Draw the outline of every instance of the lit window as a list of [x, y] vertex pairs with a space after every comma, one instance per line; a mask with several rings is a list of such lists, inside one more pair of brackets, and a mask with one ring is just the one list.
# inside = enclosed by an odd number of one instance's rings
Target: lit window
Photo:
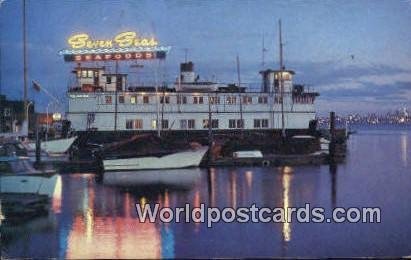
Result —
[[135, 96], [131, 96], [130, 99], [130, 103], [132, 104], [136, 104], [137, 102], [137, 97]]
[[105, 103], [108, 104], [112, 104], [112, 96], [105, 96]]
[[143, 103], [145, 104], [149, 104], [149, 96], [143, 96]]
[[94, 76], [94, 72], [92, 70], [88, 70], [87, 72], [87, 76], [88, 78], [92, 78]]
[[125, 100], [124, 96], [119, 96], [119, 103], [124, 103], [125, 101]]
[[153, 119], [155, 120], [152, 120], [151, 127], [152, 125], [152, 129], [157, 129], [157, 120]]
[[86, 78], [87, 76], [87, 71], [86, 70], [82, 70], [81, 73], [81, 77]]

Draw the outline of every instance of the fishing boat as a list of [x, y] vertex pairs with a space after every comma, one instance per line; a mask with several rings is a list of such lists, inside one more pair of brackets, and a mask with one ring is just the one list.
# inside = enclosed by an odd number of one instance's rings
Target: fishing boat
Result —
[[205, 154], [208, 150], [207, 146], [204, 147], [196, 148], [170, 154], [158, 157], [152, 156], [146, 156], [130, 158], [122, 159], [109, 159], [103, 160], [103, 166], [105, 171], [142, 170], [170, 169], [176, 169], [194, 167], [198, 167], [200, 164]]

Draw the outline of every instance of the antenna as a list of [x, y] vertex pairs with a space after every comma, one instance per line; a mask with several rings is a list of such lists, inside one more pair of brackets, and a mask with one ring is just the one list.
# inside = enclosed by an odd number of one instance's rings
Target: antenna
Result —
[[185, 63], [187, 63], [188, 59], [188, 53], [189, 49], [187, 48], [182, 49], [184, 50], [185, 56]]
[[265, 52], [266, 52], [269, 50], [265, 48], [265, 37], [263, 32], [262, 41], [262, 67], [264, 70], [265, 64]]

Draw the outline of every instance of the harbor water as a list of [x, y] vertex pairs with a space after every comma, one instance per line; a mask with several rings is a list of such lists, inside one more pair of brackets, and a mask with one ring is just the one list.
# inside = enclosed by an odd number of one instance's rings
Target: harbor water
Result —
[[[1, 237], [1, 256], [8, 258], [18, 257], [103, 258], [238, 257], [296, 257], [411, 256], [411, 170], [411, 130], [360, 130], [349, 138], [346, 162], [333, 167], [327, 165], [291, 167], [240, 167], [182, 170], [183, 179], [169, 178], [160, 186], [142, 183], [131, 174], [119, 177], [111, 175], [101, 176], [91, 173], [72, 173], [62, 175], [48, 215], [14, 227], [3, 227]], [[185, 223], [140, 222], [137, 218], [135, 203], [144, 204], [158, 203], [163, 207], [184, 207], [187, 202], [192, 207], [198, 207], [203, 203], [209, 207], [249, 207], [254, 203], [259, 207], [303, 207], [307, 202], [313, 207], [324, 207], [326, 216], [336, 207], [379, 207], [381, 211], [381, 223], [251, 223], [216, 223], [209, 229], [206, 223], [189, 222]]]

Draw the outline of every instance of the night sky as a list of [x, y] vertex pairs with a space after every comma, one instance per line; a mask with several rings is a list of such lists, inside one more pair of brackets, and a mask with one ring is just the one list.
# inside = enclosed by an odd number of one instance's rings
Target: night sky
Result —
[[[237, 1], [119, 1], [75, 0], [71, 1], [27, 0], [28, 79], [37, 81], [62, 100], [70, 80], [70, 68], [74, 65], [64, 63], [63, 58], [57, 55], [58, 51], [67, 47], [66, 39], [74, 33], [86, 33], [96, 39], [109, 39], [123, 31], [135, 31], [142, 36], [155, 36], [162, 45], [171, 46], [172, 50], [162, 67], [162, 79], [171, 82], [176, 78], [179, 63], [184, 60], [184, 49], [188, 48], [188, 58], [196, 64], [196, 70], [204, 80], [215, 78], [221, 82], [237, 82], [236, 55], [240, 57], [242, 82], [257, 86], [261, 83], [258, 72], [262, 67], [262, 39], [264, 34], [267, 51], [265, 55], [266, 67], [278, 68], [278, 19], [282, 19], [283, 29], [285, 68], [296, 70], [295, 83], [304, 83], [322, 94], [317, 102], [319, 114], [334, 110], [338, 113], [357, 112], [381, 112], [411, 105], [411, 0], [365, 1]], [[22, 97], [23, 89], [22, 42], [22, 0], [0, 0], [1, 62], [1, 92], [9, 97], [17, 99]], [[36, 92], [30, 88], [29, 97], [35, 100], [39, 111], [44, 111], [49, 100], [46, 95]], [[63, 105], [60, 110], [66, 110]]]

